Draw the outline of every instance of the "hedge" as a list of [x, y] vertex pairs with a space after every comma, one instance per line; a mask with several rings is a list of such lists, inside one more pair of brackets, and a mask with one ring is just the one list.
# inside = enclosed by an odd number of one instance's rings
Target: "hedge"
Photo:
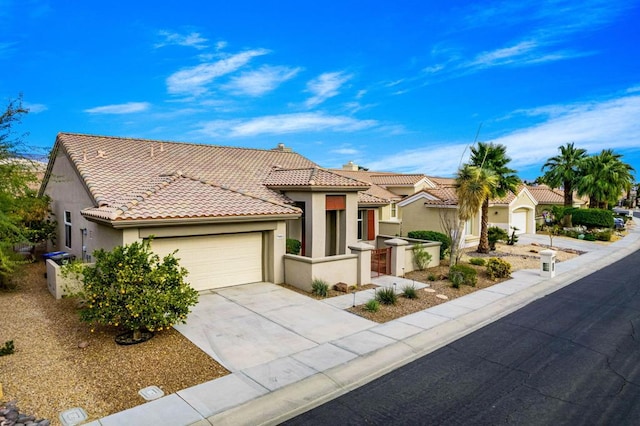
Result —
[[437, 241], [442, 243], [440, 250], [440, 259], [445, 259], [445, 253], [451, 244], [451, 240], [446, 234], [435, 231], [421, 230], [417, 230], [415, 231], [409, 231], [407, 235], [410, 238], [432, 241]]
[[588, 228], [613, 228], [614, 224], [613, 212], [609, 210], [597, 209], [585, 209], [573, 208], [567, 210], [566, 213], [571, 215], [571, 221], [573, 226], [584, 226]]

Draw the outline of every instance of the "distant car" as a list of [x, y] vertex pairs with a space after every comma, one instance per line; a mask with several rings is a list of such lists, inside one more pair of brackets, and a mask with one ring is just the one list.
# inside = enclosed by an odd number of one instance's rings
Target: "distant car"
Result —
[[623, 229], [625, 226], [625, 221], [621, 218], [614, 218], [614, 228], [617, 229]]

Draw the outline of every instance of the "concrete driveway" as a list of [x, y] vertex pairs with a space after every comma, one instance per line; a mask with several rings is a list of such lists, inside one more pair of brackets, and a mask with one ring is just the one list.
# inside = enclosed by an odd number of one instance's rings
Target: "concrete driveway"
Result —
[[265, 365], [277, 360], [295, 355], [290, 366], [304, 367], [318, 367], [322, 370], [350, 360], [357, 355], [340, 347], [336, 342], [340, 339], [368, 329], [378, 324], [322, 302], [270, 283], [256, 283], [221, 289], [200, 295], [199, 301], [188, 318], [187, 324], [175, 326], [182, 334], [232, 372], [243, 371]]

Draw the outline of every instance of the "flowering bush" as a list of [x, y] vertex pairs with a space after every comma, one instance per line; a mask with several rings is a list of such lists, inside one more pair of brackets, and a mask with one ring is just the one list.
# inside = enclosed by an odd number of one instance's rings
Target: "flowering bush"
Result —
[[187, 273], [186, 268], [180, 267], [174, 253], [167, 255], [161, 260], [159, 256], [151, 252], [149, 239], [124, 246], [118, 246], [109, 252], [102, 250], [94, 251], [95, 265], [82, 267], [83, 293], [87, 305], [80, 311], [81, 319], [92, 324], [121, 326], [134, 332], [134, 339], [141, 330], [156, 331], [167, 329], [177, 323], [184, 323], [189, 312], [189, 308], [197, 303], [198, 293], [183, 280]]

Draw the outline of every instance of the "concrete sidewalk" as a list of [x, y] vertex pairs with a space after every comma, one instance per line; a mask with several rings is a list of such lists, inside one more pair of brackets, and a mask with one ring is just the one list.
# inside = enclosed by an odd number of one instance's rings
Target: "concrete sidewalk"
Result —
[[[187, 324], [176, 328], [233, 373], [227, 376], [198, 385], [90, 423], [94, 425], [146, 425], [277, 424], [345, 393], [435, 350], [591, 273], [640, 249], [640, 221], [635, 218], [636, 226], [625, 239], [606, 245], [556, 237], [553, 246], [589, 251], [571, 260], [556, 264], [556, 278], [542, 279], [537, 270], [515, 271], [510, 280], [384, 324], [372, 322], [344, 311], [354, 303], [353, 294], [317, 301], [275, 285], [264, 283], [234, 287], [202, 295]], [[412, 281], [384, 276], [374, 280], [380, 285], [391, 286], [396, 283], [398, 291]], [[548, 236], [521, 236], [520, 243], [549, 244]], [[373, 290], [356, 293], [356, 305], [373, 298]], [[415, 282], [417, 288], [425, 286]]]

